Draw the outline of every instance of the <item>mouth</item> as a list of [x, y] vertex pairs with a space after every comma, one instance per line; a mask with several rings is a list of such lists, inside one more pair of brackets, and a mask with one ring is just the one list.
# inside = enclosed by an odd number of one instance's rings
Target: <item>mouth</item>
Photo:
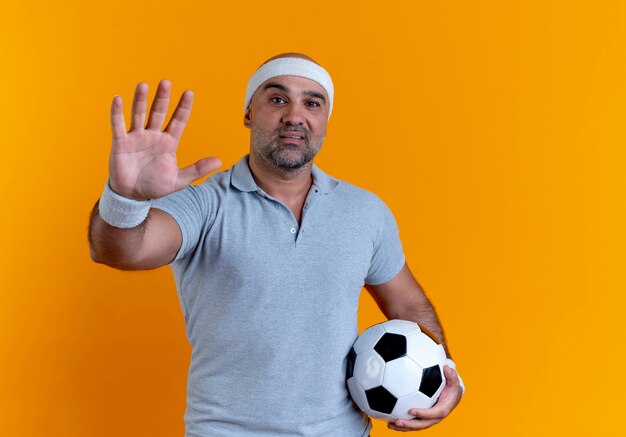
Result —
[[287, 134], [283, 135], [281, 135], [278, 137], [282, 139], [295, 140], [304, 140], [305, 138], [305, 137], [300, 135], [294, 134]]

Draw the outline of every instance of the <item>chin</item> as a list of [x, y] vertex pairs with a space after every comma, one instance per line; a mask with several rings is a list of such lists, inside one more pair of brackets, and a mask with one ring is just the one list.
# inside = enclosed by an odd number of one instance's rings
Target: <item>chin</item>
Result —
[[303, 167], [310, 162], [312, 158], [307, 160], [304, 156], [300, 156], [300, 157], [292, 159], [286, 159], [282, 157], [274, 157], [278, 159], [271, 159], [275, 166], [284, 170], [297, 170]]

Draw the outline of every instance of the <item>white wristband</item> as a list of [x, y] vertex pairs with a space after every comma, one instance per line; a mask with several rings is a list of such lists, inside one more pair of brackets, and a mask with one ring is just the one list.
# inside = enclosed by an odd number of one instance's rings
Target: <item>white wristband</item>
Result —
[[132, 228], [137, 226], [143, 222], [146, 218], [150, 209], [151, 200], [138, 201], [121, 196], [113, 191], [110, 187], [108, 178], [104, 190], [100, 198], [98, 209], [99, 209], [99, 214], [105, 222], [112, 226], [119, 228]]
[[[448, 366], [456, 371], [456, 365], [452, 359], [448, 358], [447, 359], [447, 363], [446, 363]], [[460, 376], [457, 371], [457, 375], [459, 379], [459, 382], [461, 389], [463, 395], [465, 391], [465, 387], [463, 382]]]

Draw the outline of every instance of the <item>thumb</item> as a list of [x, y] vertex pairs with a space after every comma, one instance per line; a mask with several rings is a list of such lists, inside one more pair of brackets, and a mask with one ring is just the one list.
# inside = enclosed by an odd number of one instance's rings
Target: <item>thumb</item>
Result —
[[459, 378], [457, 373], [454, 369], [447, 365], [444, 365], [444, 374], [446, 378], [446, 385], [451, 386], [455, 385], [459, 385]]
[[204, 158], [191, 165], [179, 170], [176, 187], [177, 191], [187, 186], [198, 179], [221, 167], [222, 164], [219, 158], [212, 157], [208, 158]]

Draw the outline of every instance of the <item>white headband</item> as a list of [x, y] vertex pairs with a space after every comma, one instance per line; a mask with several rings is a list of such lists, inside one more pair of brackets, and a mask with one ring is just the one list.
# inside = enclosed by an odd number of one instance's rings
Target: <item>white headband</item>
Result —
[[334, 89], [331, 77], [322, 67], [315, 63], [302, 58], [288, 57], [274, 59], [266, 63], [256, 70], [248, 82], [245, 99], [244, 108], [245, 113], [251, 101], [253, 95], [262, 83], [273, 77], [287, 75], [303, 77], [314, 81], [321, 85], [325, 90], [329, 99], [329, 118], [332, 111]]

